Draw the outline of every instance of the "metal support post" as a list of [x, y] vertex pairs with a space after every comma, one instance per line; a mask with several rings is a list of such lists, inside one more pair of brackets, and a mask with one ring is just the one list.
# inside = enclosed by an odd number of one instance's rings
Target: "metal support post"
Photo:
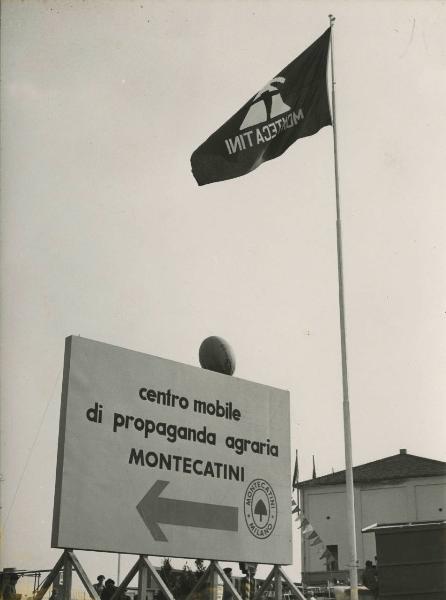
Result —
[[72, 580], [72, 561], [71, 563], [69, 552], [66, 551], [63, 556], [64, 556], [63, 567], [63, 600], [71, 600]]
[[[146, 600], [148, 584], [148, 568], [145, 560], [141, 560], [139, 564], [138, 579], [138, 600]], [[141, 558], [147, 559], [147, 555], [141, 555]]]
[[282, 600], [282, 580], [280, 570], [280, 566], [275, 564], [274, 569], [274, 573], [275, 595], [275, 600]]

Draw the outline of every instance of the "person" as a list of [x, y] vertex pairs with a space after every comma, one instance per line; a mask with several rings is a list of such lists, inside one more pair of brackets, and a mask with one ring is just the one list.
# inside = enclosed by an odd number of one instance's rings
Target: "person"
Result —
[[105, 582], [104, 588], [100, 596], [101, 600], [110, 600], [110, 599], [113, 595], [117, 589], [115, 585], [115, 583], [113, 579], [107, 579]]
[[96, 582], [93, 586], [99, 596], [101, 596], [101, 595], [104, 590], [104, 584], [105, 576], [103, 575], [98, 575], [97, 580], [97, 584]]
[[379, 590], [378, 581], [377, 571], [372, 562], [373, 561], [367, 560], [365, 564], [365, 568], [363, 572], [362, 578], [362, 582], [364, 586], [368, 588], [372, 592], [375, 599], [378, 599], [378, 594]]
[[49, 600], [58, 600], [59, 598], [59, 588], [53, 584], [51, 595]]
[[5, 576], [6, 581], [4, 585], [2, 585], [2, 596], [3, 600], [16, 600], [17, 596], [16, 591], [16, 584], [19, 578], [19, 574], [13, 573], [6, 578]]

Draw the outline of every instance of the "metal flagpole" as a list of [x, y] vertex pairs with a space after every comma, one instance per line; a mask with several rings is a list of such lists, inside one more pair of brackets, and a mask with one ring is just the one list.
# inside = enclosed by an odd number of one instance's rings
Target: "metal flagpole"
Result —
[[336, 196], [336, 213], [338, 273], [339, 291], [339, 301], [342, 369], [343, 398], [344, 435], [346, 474], [347, 522], [348, 527], [350, 584], [351, 590], [350, 596], [351, 600], [358, 600], [358, 583], [355, 514], [351, 434], [347, 362], [344, 298], [342, 250], [342, 234], [339, 189], [339, 175], [337, 145], [336, 113], [335, 104], [335, 86], [333, 40], [333, 27], [335, 19], [334, 15], [329, 15], [331, 32], [331, 62], [332, 84], [332, 105], [334, 149], [335, 180]]

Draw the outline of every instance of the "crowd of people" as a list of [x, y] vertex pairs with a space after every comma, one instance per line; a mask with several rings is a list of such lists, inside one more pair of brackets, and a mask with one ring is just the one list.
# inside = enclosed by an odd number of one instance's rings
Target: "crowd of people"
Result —
[[[106, 579], [104, 575], [98, 575], [97, 582], [93, 586], [99, 596], [100, 600], [110, 600], [117, 590], [118, 589], [116, 585], [114, 580], [110, 578]], [[130, 600], [130, 597], [125, 594], [120, 595], [120, 600]]]
[[[366, 560], [365, 567], [362, 576], [362, 584], [372, 592], [375, 600], [379, 599], [379, 590], [377, 568], [370, 560]], [[110, 600], [118, 589], [114, 580], [110, 578], [106, 579], [104, 575], [98, 575], [97, 581], [93, 586], [98, 595], [101, 600]], [[9, 577], [7, 582], [3, 582], [1, 593], [2, 598], [0, 600], [17, 600], [17, 596], [15, 590], [15, 585], [20, 576], [13, 574]], [[232, 592], [224, 585], [223, 600], [232, 600]], [[224, 572], [231, 582], [232, 580], [232, 569], [225, 567]], [[53, 587], [53, 592], [49, 600], [58, 600], [57, 588]], [[119, 600], [132, 600], [124, 593], [120, 596]], [[311, 595], [307, 595], [307, 598], [315, 598]]]

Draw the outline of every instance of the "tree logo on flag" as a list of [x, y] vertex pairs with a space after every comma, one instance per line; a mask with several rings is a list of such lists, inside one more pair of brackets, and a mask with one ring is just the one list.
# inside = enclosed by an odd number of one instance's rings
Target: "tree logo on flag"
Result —
[[277, 503], [275, 494], [270, 484], [265, 479], [255, 479], [249, 485], [246, 491], [244, 501], [244, 511], [246, 523], [249, 530], [253, 536], [259, 539], [265, 539], [270, 536], [274, 529], [277, 521]]
[[240, 130], [268, 121], [272, 118], [276, 117], [290, 110], [290, 107], [284, 103], [279, 90], [274, 84], [284, 84], [286, 81], [284, 77], [279, 76], [274, 78], [270, 81], [254, 96], [253, 101], [240, 127]]

